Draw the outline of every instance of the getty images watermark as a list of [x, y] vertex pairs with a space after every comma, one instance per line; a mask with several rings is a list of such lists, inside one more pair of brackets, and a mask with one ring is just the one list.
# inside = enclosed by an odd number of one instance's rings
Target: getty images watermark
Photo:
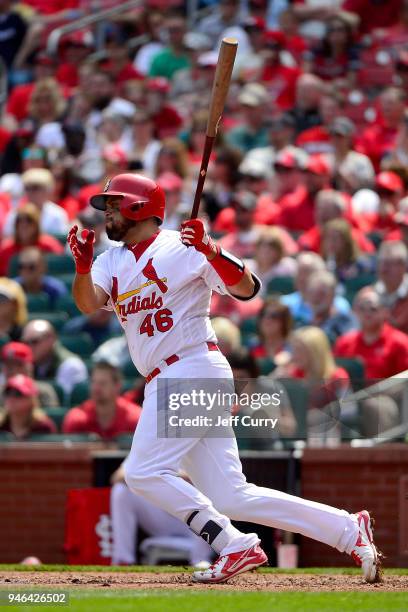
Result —
[[259, 437], [263, 431], [264, 437], [271, 437], [273, 431], [278, 435], [281, 405], [286, 403], [286, 392], [276, 383], [268, 383], [263, 389], [259, 387], [259, 382], [247, 380], [237, 389], [235, 384], [229, 379], [193, 379], [189, 380], [169, 379], [159, 379], [158, 383], [157, 428], [158, 437], [227, 437], [238, 434], [244, 437]]

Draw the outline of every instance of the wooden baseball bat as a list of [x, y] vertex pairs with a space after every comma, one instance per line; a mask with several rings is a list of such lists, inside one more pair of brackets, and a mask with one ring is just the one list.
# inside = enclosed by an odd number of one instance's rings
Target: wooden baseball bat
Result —
[[197, 218], [202, 193], [207, 172], [210, 156], [217, 132], [218, 127], [224, 107], [229, 87], [233, 67], [238, 45], [237, 39], [224, 38], [221, 44], [215, 73], [209, 109], [209, 113], [206, 131], [206, 136], [203, 154], [200, 169], [192, 210], [190, 218], [193, 219]]

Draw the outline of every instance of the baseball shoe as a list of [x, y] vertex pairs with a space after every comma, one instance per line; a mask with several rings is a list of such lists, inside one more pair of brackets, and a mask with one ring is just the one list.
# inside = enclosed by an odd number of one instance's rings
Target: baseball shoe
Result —
[[259, 545], [258, 543], [250, 548], [239, 552], [227, 554], [219, 557], [208, 569], [201, 571], [195, 571], [192, 575], [193, 582], [208, 583], [219, 583], [224, 582], [237, 575], [256, 568], [267, 563], [268, 559], [266, 555]]
[[350, 554], [357, 566], [362, 568], [363, 574], [366, 582], [371, 583], [379, 582], [382, 580], [381, 565], [381, 559], [382, 555], [377, 549], [373, 540], [373, 529], [374, 521], [366, 509], [356, 513], [359, 527], [359, 532], [357, 540]]

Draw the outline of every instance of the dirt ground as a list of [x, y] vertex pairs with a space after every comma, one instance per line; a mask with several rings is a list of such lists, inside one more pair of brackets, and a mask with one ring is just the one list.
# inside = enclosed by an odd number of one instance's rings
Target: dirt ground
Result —
[[387, 575], [381, 584], [370, 585], [364, 582], [363, 578], [359, 576], [298, 574], [294, 575], [251, 572], [233, 579], [224, 585], [209, 585], [192, 584], [189, 573], [130, 573], [106, 572], [102, 573], [92, 572], [27, 572], [1, 571], [0, 576], [0, 588], [33, 586], [66, 588], [71, 587], [85, 588], [146, 589], [207, 589], [251, 591], [351, 591], [408, 591], [408, 576]]

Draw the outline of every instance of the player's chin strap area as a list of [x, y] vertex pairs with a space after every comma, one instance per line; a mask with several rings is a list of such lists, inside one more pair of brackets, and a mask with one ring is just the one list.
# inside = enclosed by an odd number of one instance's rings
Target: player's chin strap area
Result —
[[[215, 257], [209, 261], [227, 287], [237, 285], [243, 277], [245, 273], [245, 266], [244, 262], [227, 251], [217, 245], [216, 247], [217, 253]], [[251, 273], [255, 284], [253, 294], [248, 297], [237, 296], [233, 294], [235, 298], [244, 301], [249, 300], [257, 294], [261, 286], [261, 281], [257, 276]]]

